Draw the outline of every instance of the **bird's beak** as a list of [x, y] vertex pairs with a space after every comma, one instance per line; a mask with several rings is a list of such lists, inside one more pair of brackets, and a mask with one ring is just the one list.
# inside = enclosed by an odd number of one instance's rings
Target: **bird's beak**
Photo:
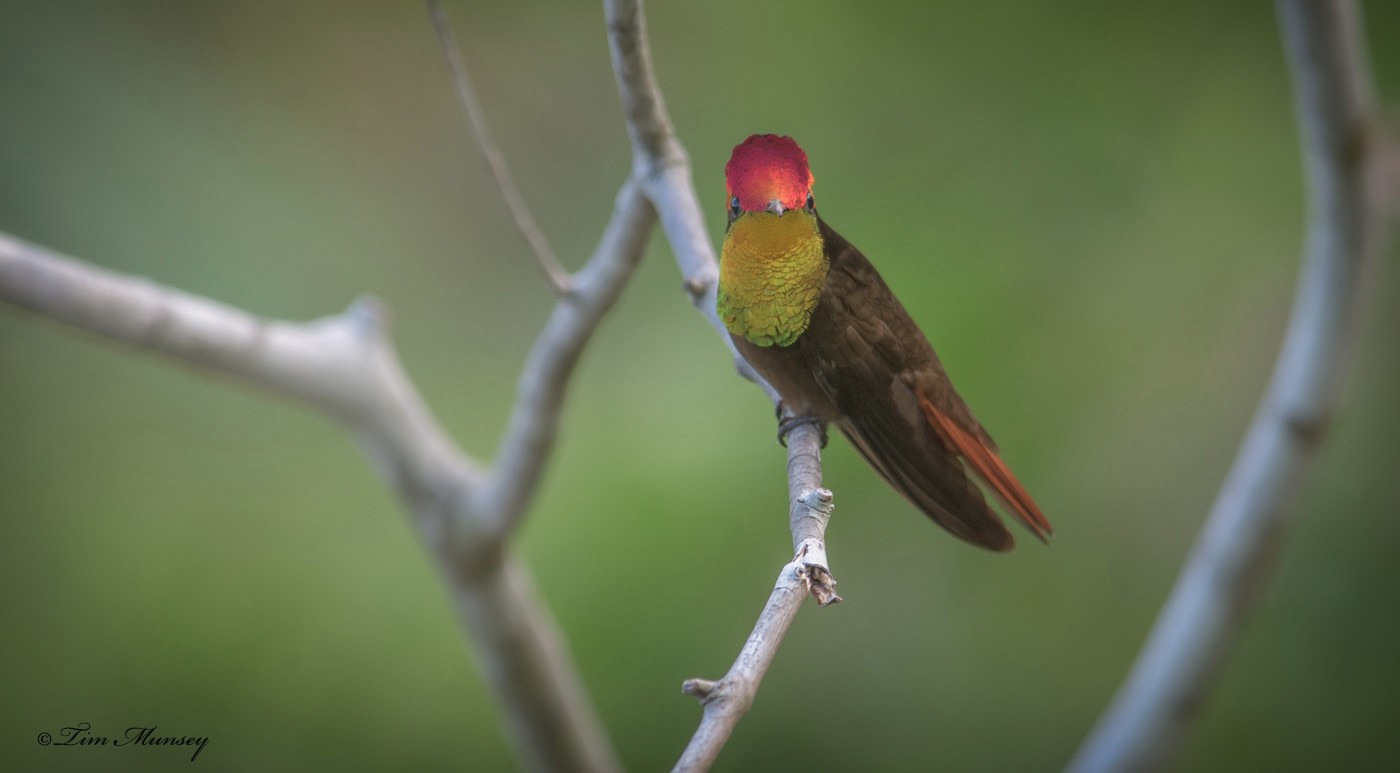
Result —
[[780, 200], [774, 199], [769, 202], [766, 208], [767, 211], [776, 215], [780, 216], [784, 213], [785, 209]]

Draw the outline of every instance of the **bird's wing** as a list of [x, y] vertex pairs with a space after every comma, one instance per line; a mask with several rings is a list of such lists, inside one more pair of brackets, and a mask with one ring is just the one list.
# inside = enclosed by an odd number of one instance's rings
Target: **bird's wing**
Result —
[[931, 346], [866, 258], [823, 223], [822, 230], [831, 264], [824, 293], [807, 333], [798, 342], [807, 348], [815, 379], [844, 418], [838, 425], [867, 460], [897, 490], [939, 524], [968, 541], [993, 550], [1009, 550], [1014, 540], [967, 475], [959, 456], [1042, 539], [1049, 534], [1049, 524], [997, 454], [996, 446], [955, 392]]

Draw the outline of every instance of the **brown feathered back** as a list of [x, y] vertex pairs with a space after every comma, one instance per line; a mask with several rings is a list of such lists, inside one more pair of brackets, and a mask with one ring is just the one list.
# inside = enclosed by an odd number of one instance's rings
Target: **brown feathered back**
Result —
[[867, 460], [898, 491], [940, 525], [965, 540], [995, 551], [1009, 550], [1015, 542], [967, 474], [962, 459], [1037, 536], [1045, 540], [1051, 532], [1050, 524], [998, 455], [997, 448], [953, 388], [931, 345], [870, 263], [858, 250], [823, 222], [819, 225], [831, 263], [827, 280], [808, 330], [796, 341], [816, 383], [839, 417], [835, 423]]

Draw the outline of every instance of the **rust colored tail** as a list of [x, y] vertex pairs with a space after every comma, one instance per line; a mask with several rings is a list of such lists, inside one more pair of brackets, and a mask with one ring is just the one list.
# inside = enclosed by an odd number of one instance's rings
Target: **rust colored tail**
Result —
[[997, 495], [1002, 502], [1043, 541], [1047, 542], [1053, 531], [1051, 525], [1023, 487], [998, 455], [996, 447], [983, 432], [970, 432], [940, 410], [920, 393], [919, 403], [936, 434], [951, 448], [956, 450], [977, 474]]

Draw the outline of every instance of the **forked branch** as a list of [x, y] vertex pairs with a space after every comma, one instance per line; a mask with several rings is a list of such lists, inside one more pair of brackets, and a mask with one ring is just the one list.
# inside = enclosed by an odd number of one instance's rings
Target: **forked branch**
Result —
[[402, 369], [387, 330], [387, 315], [374, 300], [359, 300], [344, 313], [304, 324], [264, 319], [218, 302], [98, 268], [0, 233], [0, 301], [103, 337], [248, 384], [323, 412], [347, 426], [382, 479], [398, 494], [442, 569], [456, 608], [477, 646], [479, 666], [503, 708], [506, 725], [522, 764], [529, 769], [609, 771], [621, 768], [550, 613], [538, 597], [527, 569], [514, 558], [507, 544], [540, 477], [557, 432], [565, 388], [583, 348], [640, 261], [655, 216], [635, 184], [627, 182], [596, 252], [579, 274], [575, 290], [558, 302], [522, 373], [518, 400], [495, 467], [487, 471], [461, 451], [440, 426]]

